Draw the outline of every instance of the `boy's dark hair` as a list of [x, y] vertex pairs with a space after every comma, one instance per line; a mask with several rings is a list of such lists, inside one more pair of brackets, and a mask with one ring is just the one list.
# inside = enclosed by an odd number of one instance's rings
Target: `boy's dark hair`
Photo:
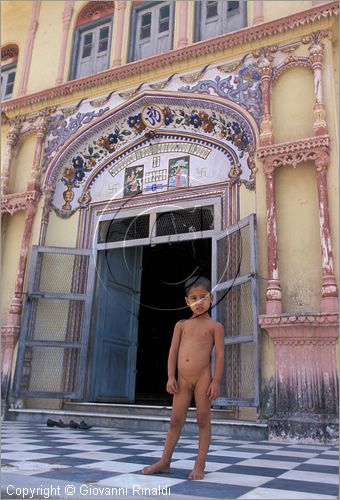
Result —
[[209, 292], [211, 292], [211, 284], [210, 280], [202, 276], [193, 276], [186, 281], [185, 286], [185, 293], [187, 297], [189, 293], [191, 289], [191, 288], [195, 287], [202, 286]]

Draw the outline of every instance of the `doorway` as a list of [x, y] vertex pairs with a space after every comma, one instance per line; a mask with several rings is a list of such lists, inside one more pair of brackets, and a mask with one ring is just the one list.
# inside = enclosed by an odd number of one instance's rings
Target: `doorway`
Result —
[[143, 247], [143, 267], [141, 279], [141, 286], [138, 333], [137, 365], [136, 382], [136, 403], [145, 404], [171, 404], [171, 396], [166, 392], [167, 372], [167, 361], [174, 325], [178, 320], [190, 317], [191, 313], [185, 304], [184, 284], [189, 277], [196, 274], [201, 274], [211, 279], [211, 238], [163, 244], [152, 247]]
[[167, 358], [175, 323], [190, 316], [190, 310], [185, 306], [184, 295], [184, 283], [191, 275], [200, 274], [211, 278], [211, 238], [206, 238], [147, 246], [120, 248], [99, 252], [98, 258], [99, 276], [97, 280], [97, 316], [94, 343], [94, 360], [92, 382], [92, 402], [134, 402], [138, 404], [169, 404], [172, 400], [165, 390], [167, 378]]

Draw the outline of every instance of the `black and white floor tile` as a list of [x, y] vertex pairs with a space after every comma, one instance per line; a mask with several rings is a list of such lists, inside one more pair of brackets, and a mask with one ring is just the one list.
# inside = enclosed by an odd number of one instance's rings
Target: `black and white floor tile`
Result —
[[[139, 473], [144, 466], [152, 463], [161, 456], [165, 433], [150, 431], [132, 431], [110, 428], [93, 427], [88, 430], [64, 428], [49, 428], [45, 425], [16, 422], [2, 422], [2, 471], [7, 483], [13, 485], [8, 497], [13, 492], [17, 477], [27, 477], [27, 481], [56, 484], [74, 484], [78, 488], [85, 484], [79, 497], [98, 498], [99, 492], [105, 492], [103, 498], [117, 498], [125, 493], [125, 497], [154, 496], [157, 488], [158, 497], [224, 499], [296, 499], [338, 499], [339, 466], [337, 448], [330, 446], [294, 444], [269, 441], [249, 441], [235, 440], [219, 436], [213, 437], [207, 463], [205, 479], [201, 481], [189, 481], [187, 478], [193, 466], [197, 450], [197, 436], [185, 434], [180, 440], [173, 457], [170, 473], [146, 476]], [[6, 491], [6, 484], [2, 484], [2, 491]], [[59, 498], [72, 498], [63, 495]]]

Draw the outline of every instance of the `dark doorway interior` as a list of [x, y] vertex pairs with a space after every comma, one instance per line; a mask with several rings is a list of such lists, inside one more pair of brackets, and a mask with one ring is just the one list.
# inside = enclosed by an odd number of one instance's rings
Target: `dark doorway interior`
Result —
[[191, 275], [200, 274], [210, 278], [211, 274], [211, 238], [175, 243], [160, 244], [153, 247], [143, 247], [143, 269], [142, 273], [138, 336], [136, 387], [136, 403], [145, 404], [171, 404], [171, 396], [167, 393], [165, 388], [167, 379], [167, 359], [174, 326], [178, 320], [190, 317], [190, 310], [185, 306], [184, 295], [184, 283]]

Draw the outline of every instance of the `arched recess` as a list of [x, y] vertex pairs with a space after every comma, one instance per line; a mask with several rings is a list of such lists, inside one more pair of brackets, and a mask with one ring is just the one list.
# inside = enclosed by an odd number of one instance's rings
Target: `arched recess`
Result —
[[[195, 159], [190, 165], [190, 171], [186, 189], [199, 184], [214, 184], [227, 181], [244, 183], [249, 188], [254, 188], [254, 155], [258, 138], [257, 126], [253, 119], [245, 110], [231, 102], [216, 97], [181, 94], [144, 92], [105, 114], [80, 130], [66, 141], [62, 149], [55, 155], [46, 172], [44, 179], [44, 190], [54, 191], [52, 205], [57, 213], [64, 218], [71, 216], [74, 212], [91, 204], [116, 199], [125, 199], [124, 181], [130, 168], [140, 161], [144, 165], [142, 195], [164, 193], [173, 187], [170, 180], [169, 160], [187, 156]], [[164, 160], [160, 167], [150, 164], [155, 156], [161, 156]], [[158, 177], [150, 173], [161, 171]]]
[[273, 143], [281, 143], [313, 136], [314, 79], [312, 71], [304, 64], [297, 66], [288, 66], [280, 71], [279, 76], [275, 79], [272, 91], [272, 107], [273, 139]]

